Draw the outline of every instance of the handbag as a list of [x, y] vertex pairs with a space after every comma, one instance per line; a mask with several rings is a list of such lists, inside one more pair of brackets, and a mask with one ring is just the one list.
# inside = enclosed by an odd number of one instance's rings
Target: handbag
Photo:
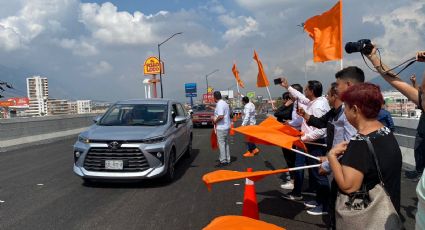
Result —
[[369, 138], [367, 136], [366, 139], [369, 151], [372, 155], [376, 166], [380, 182], [368, 191], [364, 181], [360, 190], [349, 195], [338, 192], [335, 209], [336, 229], [341, 229], [348, 230], [352, 229], [365, 230], [371, 229], [376, 230], [380, 229], [391, 230], [395, 230], [402, 229], [402, 223], [391, 201], [389, 194], [385, 189], [383, 179], [377, 158], [372, 144]]

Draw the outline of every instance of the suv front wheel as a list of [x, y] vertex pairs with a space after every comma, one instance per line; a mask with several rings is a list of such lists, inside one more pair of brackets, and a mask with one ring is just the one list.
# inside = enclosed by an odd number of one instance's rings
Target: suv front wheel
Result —
[[172, 182], [174, 180], [175, 172], [175, 151], [173, 150], [171, 150], [169, 160], [168, 159], [167, 171], [165, 175], [164, 176], [165, 181], [168, 182]]
[[192, 146], [193, 138], [191, 134], [190, 137], [189, 144], [188, 144], [186, 152], [184, 153], [184, 157], [186, 158], [190, 158], [192, 153], [192, 148], [193, 148]]

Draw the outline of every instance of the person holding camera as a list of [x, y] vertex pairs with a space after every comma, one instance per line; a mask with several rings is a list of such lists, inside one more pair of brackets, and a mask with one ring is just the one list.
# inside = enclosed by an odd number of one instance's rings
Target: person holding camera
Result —
[[[385, 65], [376, 53], [377, 50], [374, 44], [372, 46], [371, 52], [365, 54], [374, 67], [388, 83], [404, 95], [410, 100], [414, 102], [422, 112], [417, 129], [417, 133], [415, 139], [414, 154], [416, 167], [414, 171], [410, 171], [406, 172], [406, 176], [412, 178], [416, 181], [419, 180], [416, 191], [418, 196], [418, 210], [416, 216], [416, 229], [425, 229], [425, 178], [423, 172], [425, 165], [425, 97], [424, 93], [425, 89], [425, 72], [424, 72], [421, 84], [417, 88], [405, 82], [392, 72], [389, 67]], [[418, 51], [415, 56], [417, 62], [425, 62], [425, 51]]]
[[[299, 92], [292, 87], [289, 86], [287, 79], [282, 78], [281, 86], [287, 89], [291, 95], [296, 100], [298, 105], [297, 108], [302, 108], [309, 113], [313, 114], [318, 117], [320, 117], [327, 113], [330, 109], [328, 102], [322, 95], [322, 85], [319, 81], [313, 80], [308, 81], [304, 91], [305, 95]], [[310, 189], [316, 189], [316, 200], [314, 201], [305, 202], [305, 205], [310, 208], [307, 213], [311, 215], [328, 215], [329, 201], [328, 203], [330, 189], [328, 179], [326, 175], [320, 175], [317, 168], [313, 168], [309, 170]], [[321, 144], [325, 143], [324, 137], [325, 137], [326, 130], [308, 126], [304, 119], [301, 125], [301, 131], [304, 133], [301, 137], [301, 141]], [[300, 170], [295, 178], [294, 188], [290, 193], [283, 195], [283, 198], [291, 200], [302, 200], [301, 192], [304, 176]], [[310, 154], [318, 157], [326, 155], [324, 149], [321, 145], [306, 144]], [[303, 155], [297, 153], [296, 158], [295, 167], [302, 166], [305, 162], [309, 165], [318, 163], [310, 158], [306, 159]]]
[[[425, 166], [425, 118], [424, 107], [425, 105], [423, 93], [425, 86], [425, 72], [421, 85], [418, 89], [402, 80], [391, 71], [388, 71], [390, 68], [383, 63], [376, 53], [376, 48], [372, 45], [373, 47], [372, 51], [368, 54], [366, 56], [375, 68], [388, 83], [408, 98], [409, 100], [414, 102], [422, 112], [417, 129], [417, 133], [415, 139], [414, 155], [415, 157], [416, 171], [407, 171], [406, 176], [415, 180], [419, 180], [423, 173]], [[425, 62], [425, 51], [421, 51], [416, 53], [416, 60], [420, 62]]]
[[[299, 103], [294, 103], [295, 99], [291, 95], [289, 92], [285, 92], [282, 96], [283, 100], [283, 105], [276, 111], [274, 115], [278, 121], [283, 122], [288, 125], [298, 130], [301, 130], [302, 119], [296, 112], [297, 104]], [[294, 180], [296, 172], [292, 171], [285, 174], [284, 179], [284, 183], [279, 186], [283, 189], [290, 190], [294, 189]], [[288, 167], [289, 168], [295, 167], [296, 153], [292, 151], [282, 147], [282, 152]], [[304, 88], [299, 84], [292, 84], [291, 87], [302, 93]], [[281, 78], [274, 80], [275, 84], [281, 84]]]
[[293, 102], [290, 96], [289, 92], [286, 92], [282, 94], [282, 105], [275, 111], [274, 116], [278, 119], [276, 120], [282, 123], [288, 121], [286, 120], [291, 120], [292, 116], [293, 104]]

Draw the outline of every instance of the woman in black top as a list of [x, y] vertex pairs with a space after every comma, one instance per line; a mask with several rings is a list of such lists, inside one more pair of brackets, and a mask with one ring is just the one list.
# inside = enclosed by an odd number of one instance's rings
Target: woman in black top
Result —
[[[334, 178], [341, 192], [348, 194], [358, 191], [364, 182], [368, 190], [372, 188], [379, 183], [379, 179], [372, 155], [369, 151], [365, 138], [369, 137], [373, 145], [383, 177], [383, 181], [386, 189], [397, 212], [400, 212], [400, 187], [402, 159], [400, 148], [392, 132], [376, 119], [383, 101], [379, 86], [370, 83], [362, 83], [350, 87], [341, 97], [345, 104], [345, 114], [349, 122], [358, 130], [358, 134], [348, 142], [344, 142], [335, 146], [328, 154], [328, 158], [331, 167], [334, 174]], [[339, 162], [337, 157], [343, 155]]]
[[283, 101], [282, 106], [280, 106], [274, 114], [274, 115], [277, 119], [280, 122], [284, 122], [288, 120], [291, 120], [292, 118], [293, 102], [290, 96], [289, 92], [286, 92], [282, 94], [282, 99]]

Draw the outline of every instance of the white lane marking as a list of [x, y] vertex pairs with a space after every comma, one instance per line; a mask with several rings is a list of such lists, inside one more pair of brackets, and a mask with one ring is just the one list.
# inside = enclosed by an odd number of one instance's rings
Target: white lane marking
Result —
[[234, 184], [234, 186], [239, 186], [241, 184]]
[[0, 203], [4, 203], [6, 201], [0, 200]]
[[38, 184], [36, 185], [38, 186], [43, 186], [45, 184], [40, 184], [42, 183]]
[[236, 202], [237, 205], [243, 205], [243, 202]]

